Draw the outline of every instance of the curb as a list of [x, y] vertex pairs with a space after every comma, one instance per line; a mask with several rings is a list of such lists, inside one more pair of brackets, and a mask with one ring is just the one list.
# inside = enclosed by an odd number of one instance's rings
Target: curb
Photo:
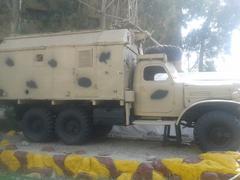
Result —
[[43, 177], [59, 176], [68, 176], [83, 179], [97, 179], [101, 178], [123, 180], [153, 180], [172, 179], [176, 180], [178, 179], [189, 180], [200, 179], [204, 180], [210, 179], [214, 179], [226, 180], [240, 173], [240, 168], [239, 164], [240, 160], [240, 153], [236, 152], [223, 152], [219, 153], [215, 152], [207, 153], [196, 156], [183, 159], [179, 158], [173, 158], [160, 160], [156, 159], [149, 163], [142, 162], [131, 160], [114, 160], [109, 157], [98, 156], [92, 157], [84, 156], [77, 154], [43, 153], [14, 150], [0, 150], [0, 168], [6, 170], [13, 172], [18, 172], [26, 174], [34, 173], [38, 173]]

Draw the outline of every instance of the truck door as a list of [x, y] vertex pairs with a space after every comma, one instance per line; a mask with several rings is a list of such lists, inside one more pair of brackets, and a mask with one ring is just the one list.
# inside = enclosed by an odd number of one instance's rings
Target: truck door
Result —
[[173, 110], [174, 94], [174, 84], [172, 78], [167, 70], [163, 64], [157, 63], [150, 64], [146, 62], [138, 66], [136, 70], [137, 72], [135, 79], [136, 80], [135, 85], [136, 99], [135, 108], [135, 114], [141, 116], [163, 116], [169, 113]]

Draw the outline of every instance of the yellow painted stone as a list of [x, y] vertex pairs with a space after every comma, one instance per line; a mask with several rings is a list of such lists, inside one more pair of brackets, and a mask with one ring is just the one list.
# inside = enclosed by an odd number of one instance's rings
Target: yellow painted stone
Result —
[[100, 177], [110, 177], [110, 173], [106, 166], [105, 165], [100, 163], [96, 158], [92, 157], [90, 158], [91, 162], [91, 170], [95, 173]]
[[5, 164], [8, 168], [11, 171], [16, 172], [21, 166], [20, 162], [18, 160], [14, 155], [14, 151], [6, 150], [7, 151], [3, 151], [0, 156], [1, 163]]
[[240, 154], [238, 153], [228, 152], [224, 152], [226, 153], [208, 153], [202, 154], [199, 156], [205, 160], [208, 160], [213, 161], [217, 163], [221, 164], [221, 166], [223, 166], [227, 169], [235, 170], [239, 168], [239, 165], [237, 161], [235, 160], [238, 160], [240, 156]]
[[27, 158], [27, 167], [28, 169], [37, 168], [41, 168], [39, 169], [46, 168], [51, 168], [58, 176], [62, 176], [64, 175], [63, 170], [59, 167], [58, 166], [55, 162], [52, 155], [37, 153], [28, 153]]
[[135, 172], [140, 164], [140, 162], [133, 160], [114, 160], [115, 167], [118, 168], [116, 169], [122, 173], [131, 173]]
[[200, 179], [202, 173], [207, 172], [211, 172], [227, 174], [235, 174], [239, 173], [239, 169], [235, 162], [234, 161], [231, 155], [227, 155], [216, 153], [209, 153], [200, 155], [203, 159], [201, 162], [197, 163], [187, 163], [183, 162], [183, 159], [177, 159], [179, 158], [173, 159], [166, 159], [162, 161], [163, 163], [172, 173], [177, 175], [181, 177], [181, 179], [188, 180], [196, 180]]
[[55, 173], [59, 176], [63, 176], [64, 174], [63, 170], [56, 164], [53, 158], [54, 157], [50, 155], [46, 155], [46, 154], [42, 156], [44, 165], [48, 168], [49, 168], [53, 169]]
[[45, 164], [44, 163], [43, 155], [41, 154], [29, 152], [27, 155], [27, 168], [29, 169], [38, 168], [42, 169], [40, 168], [46, 168]]
[[[205, 153], [198, 156], [203, 160], [197, 163], [188, 163], [184, 162], [182, 158], [176, 158], [166, 159], [162, 160], [163, 164], [170, 170], [172, 174], [176, 175], [185, 180], [196, 180], [200, 179], [202, 173], [207, 172], [211, 172], [227, 174], [236, 174], [240, 173], [240, 167], [237, 161], [240, 159], [240, 153], [236, 152], [222, 152], [220, 153]], [[106, 166], [98, 161], [95, 157], [87, 157], [79, 155], [68, 155], [65, 159], [64, 164], [65, 168], [73, 174], [73, 177], [77, 177], [81, 174], [85, 174], [93, 179], [106, 178], [110, 178], [110, 173]], [[52, 155], [29, 152], [27, 155], [27, 169], [40, 168], [50, 168], [59, 176], [65, 175], [63, 171], [55, 162]], [[129, 160], [114, 160], [115, 168], [121, 173], [117, 180], [131, 180], [133, 176], [141, 162]], [[0, 155], [0, 160], [9, 170], [14, 172], [20, 169], [21, 165], [17, 158], [13, 155], [15, 151], [8, 150], [4, 150]], [[165, 178], [162, 174], [156, 171], [152, 171], [152, 180], [164, 180]]]
[[155, 171], [153, 171], [152, 174], [152, 180], [164, 180], [167, 178], [163, 178], [165, 177], [161, 174]]
[[8, 140], [4, 139], [0, 141], [0, 147], [4, 147], [10, 144]]
[[78, 155], [68, 155], [65, 160], [64, 163], [66, 169], [73, 173], [74, 176], [77, 176], [78, 174], [85, 173], [94, 178], [103, 177], [110, 177], [110, 175], [108, 169], [103, 165], [97, 161], [97, 159], [90, 157], [86, 157]]
[[12, 130], [11, 130], [7, 132], [6, 135], [6, 136], [11, 137], [16, 135], [16, 131]]
[[133, 174], [131, 173], [123, 173], [116, 179], [119, 180], [132, 180], [132, 178]]

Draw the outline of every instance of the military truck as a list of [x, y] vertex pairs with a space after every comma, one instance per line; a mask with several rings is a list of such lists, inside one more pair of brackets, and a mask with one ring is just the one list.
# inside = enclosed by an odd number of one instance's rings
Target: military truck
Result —
[[127, 126], [137, 124], [143, 124], [164, 125], [164, 139], [170, 138], [170, 127], [175, 126], [177, 142], [181, 143], [181, 127], [187, 127], [194, 128], [194, 136], [196, 142], [202, 150], [237, 150], [240, 144], [240, 121], [239, 117], [240, 85], [222, 81], [185, 81], [178, 73], [174, 64], [171, 60], [169, 54], [156, 49], [146, 54], [142, 53], [140, 43], [141, 35], [125, 29], [118, 30], [101, 30], [45, 34], [21, 36], [14, 36], [4, 39], [0, 45], [0, 103], [14, 105], [24, 135], [29, 140], [35, 142], [53, 141], [57, 137], [67, 144], [82, 144], [94, 138], [106, 135], [112, 129], [113, 125], [122, 125]]

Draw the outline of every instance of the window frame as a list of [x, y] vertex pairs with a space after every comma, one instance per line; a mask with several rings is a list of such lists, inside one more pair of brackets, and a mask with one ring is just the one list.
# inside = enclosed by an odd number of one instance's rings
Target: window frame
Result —
[[[143, 67], [142, 78], [145, 82], [151, 82], [160, 83], [167, 82], [171, 80], [171, 76], [168, 71], [166, 67], [165, 69], [165, 66], [158, 64], [154, 64], [150, 65], [145, 65], [147, 66]], [[157, 80], [159, 81], [153, 80], [146, 80], [145, 77], [145, 69], [149, 67], [160, 67], [165, 71], [168, 76], [169, 77], [165, 80]], [[160, 74], [158, 73], [157, 72], [154, 76], [155, 78], [156, 74]]]

